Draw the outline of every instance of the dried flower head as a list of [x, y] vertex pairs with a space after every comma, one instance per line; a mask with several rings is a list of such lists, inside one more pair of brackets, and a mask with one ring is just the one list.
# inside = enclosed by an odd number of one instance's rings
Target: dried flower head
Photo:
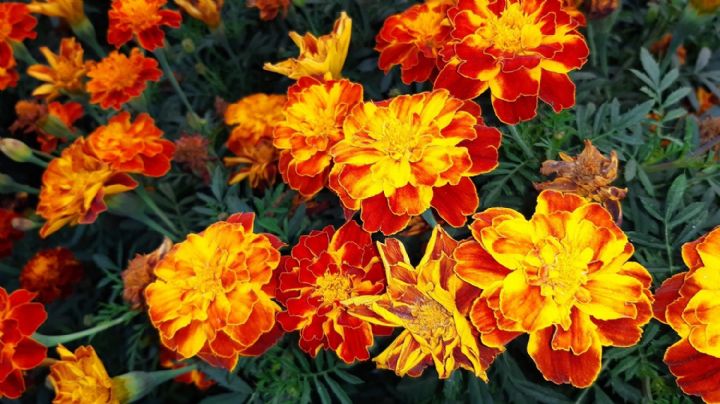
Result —
[[37, 253], [26, 263], [21, 272], [20, 277], [21, 287], [37, 294], [40, 302], [47, 304], [69, 295], [77, 282], [81, 280], [84, 272], [81, 264], [70, 250], [60, 247], [44, 250]]
[[202, 135], [198, 134], [189, 135], [185, 134], [175, 141], [175, 153], [173, 159], [175, 162], [202, 179], [207, 184], [210, 180], [210, 173], [207, 164], [211, 160], [208, 149], [209, 145], [208, 139]]
[[562, 161], [548, 160], [543, 163], [540, 171], [544, 176], [557, 175], [554, 180], [547, 182], [534, 184], [537, 190], [544, 190], [549, 189], [564, 192], [571, 192], [591, 199], [603, 205], [607, 210], [611, 212], [616, 221], [620, 222], [622, 218], [621, 200], [626, 196], [627, 189], [610, 186], [616, 180], [618, 172], [618, 160], [616, 151], [612, 151], [609, 158], [604, 156], [589, 140], [585, 140], [585, 148], [579, 155], [573, 157], [561, 152], [559, 156]]
[[36, 101], [30, 101], [22, 100], [17, 103], [15, 107], [17, 118], [15, 122], [8, 128], [14, 133], [22, 131], [25, 134], [36, 134], [36, 139], [40, 146], [41, 151], [48, 153], [55, 151], [59, 142], [67, 140], [64, 138], [58, 137], [49, 132], [56, 132], [57, 125], [64, 126], [63, 130], [75, 131], [74, 123], [84, 115], [84, 109], [80, 103], [74, 102], [68, 102], [64, 104], [56, 101], [47, 104]]
[[258, 8], [260, 13], [260, 19], [264, 21], [269, 21], [275, 19], [281, 12], [284, 19], [289, 8], [290, 0], [247, 0], [247, 7], [254, 8]]
[[144, 294], [145, 288], [156, 279], [154, 274], [154, 270], [158, 263], [167, 253], [173, 245], [171, 239], [165, 238], [160, 246], [155, 250], [147, 254], [138, 254], [128, 262], [128, 266], [121, 274], [123, 282], [123, 299], [134, 309], [139, 309], [146, 306]]

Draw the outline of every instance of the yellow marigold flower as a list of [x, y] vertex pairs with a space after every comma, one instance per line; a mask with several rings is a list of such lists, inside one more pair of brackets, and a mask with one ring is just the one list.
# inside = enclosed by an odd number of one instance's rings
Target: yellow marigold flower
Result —
[[386, 272], [387, 284], [386, 294], [378, 296], [360, 296], [349, 299], [344, 302], [349, 308], [352, 315], [377, 325], [391, 327], [403, 327], [404, 329], [387, 349], [374, 359], [378, 367], [393, 370], [399, 376], [409, 375], [415, 377], [420, 376], [426, 367], [434, 365], [441, 379], [448, 378], [454, 370], [463, 367], [487, 382], [486, 371], [499, 351], [480, 344], [478, 335], [466, 317], [472, 300], [478, 295], [478, 290], [464, 282], [453, 273], [455, 262], [451, 256], [458, 243], [439, 226], [434, 229], [423, 257], [416, 267], [412, 266], [402, 243], [396, 239], [387, 239], [385, 244], [377, 243]]
[[309, 32], [302, 36], [293, 31], [288, 34], [292, 40], [299, 48], [299, 56], [275, 64], [265, 63], [264, 69], [284, 75], [292, 79], [298, 79], [305, 76], [312, 76], [317, 78], [340, 79], [342, 70], [347, 54], [350, 42], [352, 27], [352, 21], [344, 11], [335, 22], [333, 30], [330, 34], [316, 37]]
[[82, 22], [86, 18], [84, 13], [83, 0], [37, 0], [31, 2], [28, 6], [28, 8], [31, 12], [45, 15], [51, 17], [56, 17], [64, 19], [71, 25], [76, 25]]
[[162, 344], [169, 349], [176, 352], [183, 358], [198, 356], [212, 365], [229, 369], [234, 368], [240, 356], [258, 355], [274, 343], [281, 333], [275, 321], [275, 314], [281, 309], [272, 299], [275, 293], [273, 274], [280, 262], [280, 253], [278, 249], [282, 244], [275, 236], [253, 233], [254, 214], [235, 214], [226, 221], [215, 223], [199, 234], [190, 234], [185, 241], [176, 244], [158, 264], [155, 270], [156, 280], [146, 288], [145, 295], [151, 322], [158, 329]]
[[114, 172], [108, 164], [101, 161], [93, 155], [87, 146], [83, 138], [78, 138], [75, 142], [64, 150], [60, 156], [50, 162], [42, 177], [42, 186], [36, 213], [47, 220], [39, 232], [42, 238], [46, 237], [66, 225], [88, 224], [94, 222], [99, 214], [107, 208], [104, 202], [104, 197], [133, 189], [137, 184], [126, 174]]
[[220, 25], [221, 21], [221, 11], [224, 4], [224, 0], [175, 0], [175, 4], [192, 17], [205, 23], [209, 28], [214, 29]]
[[239, 170], [230, 178], [229, 184], [236, 184], [248, 178], [251, 188], [255, 189], [273, 185], [277, 176], [278, 166], [278, 151], [269, 139], [262, 139], [255, 144], [249, 144], [242, 147], [232, 149], [236, 156], [232, 157], [226, 157], [224, 161], [227, 167], [241, 166]]
[[470, 314], [471, 321], [481, 334], [481, 340], [489, 346], [500, 348], [522, 333], [529, 333], [528, 352], [545, 379], [557, 383], [567, 383], [583, 388], [591, 385], [601, 370], [602, 346], [632, 347], [641, 339], [643, 325], [650, 321], [652, 296], [648, 290], [653, 280], [647, 270], [638, 263], [628, 261], [635, 249], [604, 207], [574, 194], [544, 191], [539, 195], [535, 214], [527, 221], [519, 212], [505, 208], [491, 208], [474, 216], [475, 220], [471, 227], [473, 239], [464, 242], [453, 252], [457, 263], [454, 272], [464, 280], [483, 291], [473, 304]]
[[234, 127], [228, 140], [228, 148], [237, 154], [240, 149], [247, 146], [252, 146], [263, 138], [271, 139], [275, 127], [283, 118], [283, 106], [286, 100], [286, 95], [257, 93], [245, 97], [236, 102], [229, 105], [225, 111], [224, 116], [226, 124]]
[[57, 349], [60, 360], [51, 366], [49, 378], [55, 392], [53, 403], [58, 404], [97, 403], [120, 404], [118, 388], [113, 386], [113, 381], [108, 374], [102, 362], [98, 357], [92, 346], [81, 346], [73, 353], [60, 344]]
[[73, 36], [68, 38], [63, 38], [60, 44], [59, 54], [55, 54], [46, 47], [41, 47], [40, 50], [48, 62], [48, 66], [38, 64], [30, 66], [27, 71], [28, 75], [46, 83], [35, 89], [32, 94], [35, 96], [46, 96], [49, 101], [61, 95], [61, 92], [80, 93], [84, 91], [85, 86], [83, 81], [87, 73], [86, 65], [83, 59], [84, 52], [82, 47]]

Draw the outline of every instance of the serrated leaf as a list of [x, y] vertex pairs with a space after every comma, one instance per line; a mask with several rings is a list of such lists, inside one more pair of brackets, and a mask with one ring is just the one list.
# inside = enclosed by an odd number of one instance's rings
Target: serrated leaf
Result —
[[688, 95], [691, 91], [691, 87], [682, 87], [675, 90], [668, 95], [665, 99], [662, 105], [663, 108], [667, 108], [675, 104]]
[[646, 48], [641, 48], [640, 53], [640, 59], [644, 70], [653, 83], [654, 88], [658, 88], [660, 77], [660, 68], [658, 64], [650, 53]]
[[668, 191], [666, 196], [665, 211], [665, 221], [669, 222], [672, 216], [679, 206], [683, 196], [687, 187], [687, 179], [684, 174], [680, 174], [672, 183]]
[[314, 380], [314, 384], [319, 397], [322, 404], [332, 404], [332, 401], [330, 396], [327, 390], [320, 380], [316, 377], [312, 380]]
[[334, 395], [339, 400], [341, 404], [352, 404], [352, 400], [350, 398], [347, 394], [338, 383], [326, 374], [325, 373], [324, 378], [326, 383]]
[[343, 370], [338, 369], [334, 372], [337, 377], [341, 379], [347, 383], [355, 385], [362, 384], [365, 382], [360, 378], [349, 373]]
[[679, 72], [677, 68], [674, 68], [668, 72], [662, 79], [661, 83], [660, 84], [660, 91], [663, 91], [670, 87], [675, 81], [679, 76]]

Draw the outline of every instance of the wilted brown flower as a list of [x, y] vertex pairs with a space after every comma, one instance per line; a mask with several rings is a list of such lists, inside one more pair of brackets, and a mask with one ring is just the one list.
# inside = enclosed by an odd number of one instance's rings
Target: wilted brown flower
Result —
[[702, 115], [713, 107], [719, 104], [718, 98], [711, 92], [707, 90], [703, 87], [698, 87], [696, 90], [696, 97], [698, 101], [698, 106], [697, 115]]
[[207, 164], [210, 160], [208, 149], [209, 144], [206, 138], [199, 134], [189, 135], [185, 134], [175, 141], [176, 150], [174, 156], [175, 162], [202, 179], [207, 184], [210, 180], [210, 173], [208, 169]]
[[144, 291], [148, 284], [155, 280], [154, 270], [156, 265], [169, 251], [173, 244], [170, 239], [165, 238], [160, 246], [155, 250], [148, 254], [137, 254], [133, 259], [129, 261], [128, 266], [121, 274], [124, 286], [123, 295], [123, 299], [134, 309], [139, 309], [145, 306]]
[[610, 212], [619, 224], [622, 219], [621, 201], [626, 196], [627, 190], [611, 186], [612, 182], [617, 178], [618, 168], [618, 160], [616, 151], [612, 151], [609, 158], [600, 153], [598, 149], [592, 145], [591, 140], [585, 140], [585, 148], [579, 155], [573, 157], [561, 152], [559, 155], [562, 161], [550, 160], [543, 162], [540, 171], [544, 176], [556, 175], [555, 180], [534, 184], [535, 188], [540, 191], [549, 189], [558, 191], [574, 193], [600, 203]]
[[700, 120], [699, 124], [700, 140], [701, 145], [705, 145], [709, 153], [714, 153], [714, 160], [718, 160], [720, 156], [720, 138], [720, 117], [708, 117]]
[[620, 5], [620, 0], [591, 0], [588, 6], [588, 17], [591, 19], [598, 19], [603, 18], [607, 16], [616, 10]]

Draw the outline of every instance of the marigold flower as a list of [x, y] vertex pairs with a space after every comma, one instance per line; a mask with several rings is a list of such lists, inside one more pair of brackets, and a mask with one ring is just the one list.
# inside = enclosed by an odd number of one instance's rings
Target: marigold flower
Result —
[[621, 202], [627, 194], [627, 189], [610, 186], [617, 179], [618, 163], [617, 153], [613, 150], [608, 158], [601, 154], [599, 150], [594, 146], [590, 140], [585, 140], [585, 146], [583, 151], [575, 157], [570, 156], [561, 152], [559, 156], [562, 161], [547, 160], [541, 165], [540, 173], [546, 176], [555, 174], [556, 178], [552, 181], [533, 184], [537, 190], [543, 190], [550, 189], [563, 192], [571, 192], [590, 199], [603, 205], [612, 215], [616, 222], [622, 222], [622, 209]]
[[175, 152], [173, 158], [175, 162], [191, 172], [198, 177], [202, 178], [205, 183], [209, 183], [210, 179], [210, 173], [207, 165], [211, 158], [208, 151], [209, 145], [208, 139], [202, 135], [198, 134], [190, 135], [185, 134], [175, 141]]
[[261, 139], [255, 145], [250, 144], [237, 148], [231, 150], [237, 155], [233, 157], [227, 157], [224, 159], [225, 165], [229, 167], [240, 166], [240, 168], [233, 174], [229, 180], [229, 184], [235, 184], [247, 179], [252, 189], [256, 189], [271, 186], [275, 183], [278, 169], [278, 152], [269, 139]]
[[84, 81], [87, 70], [84, 60], [84, 52], [82, 47], [73, 36], [68, 38], [63, 38], [60, 44], [59, 54], [55, 54], [46, 47], [41, 47], [40, 50], [48, 62], [48, 66], [38, 64], [30, 66], [27, 70], [28, 75], [46, 83], [36, 88], [32, 94], [35, 96], [45, 96], [48, 100], [52, 100], [60, 96], [62, 92], [75, 93], [75, 94], [84, 92], [85, 86]]
[[228, 148], [236, 153], [244, 147], [252, 146], [263, 138], [271, 139], [275, 127], [283, 118], [283, 106], [288, 98], [284, 95], [257, 93], [245, 97], [227, 106], [224, 115], [225, 123], [234, 127], [228, 140]]
[[24, 266], [19, 277], [21, 287], [37, 294], [37, 300], [46, 304], [67, 296], [71, 293], [75, 284], [83, 278], [83, 267], [70, 250], [60, 247], [55, 248], [43, 250], [35, 254]]
[[379, 368], [393, 370], [399, 376], [419, 377], [427, 366], [434, 365], [441, 379], [448, 378], [455, 369], [464, 368], [487, 382], [486, 370], [500, 351], [481, 345], [478, 335], [466, 317], [472, 301], [478, 294], [477, 290], [464, 282], [453, 273], [454, 261], [451, 254], [458, 244], [439, 226], [434, 229], [423, 257], [416, 267], [412, 266], [402, 243], [396, 239], [386, 239], [385, 244], [377, 243], [385, 268], [388, 288], [384, 295], [352, 297], [344, 302], [350, 309], [350, 313], [360, 319], [385, 327], [403, 327], [404, 329], [390, 345], [374, 359]]
[[720, 402], [720, 332], [720, 318], [717, 314], [718, 303], [720, 295], [720, 228], [716, 227], [707, 234], [692, 242], [684, 244], [682, 248], [682, 257], [689, 270], [666, 279], [655, 294], [656, 299], [653, 308], [655, 316], [658, 320], [671, 326], [677, 333], [681, 339], [666, 350], [664, 360], [675, 377], [680, 388], [687, 394], [698, 395], [706, 402]]
[[37, 33], [33, 31], [38, 21], [31, 15], [27, 5], [17, 2], [0, 3], [0, 47], [10, 47], [9, 40], [21, 42], [26, 39], [36, 39]]
[[275, 64], [265, 63], [264, 69], [284, 75], [292, 79], [298, 79], [305, 76], [310, 76], [322, 79], [340, 79], [350, 42], [352, 27], [352, 21], [344, 11], [335, 22], [333, 30], [330, 34], [317, 37], [308, 32], [303, 37], [293, 31], [289, 33], [290, 38], [299, 47], [299, 56]]
[[504, 123], [513, 124], [533, 118], [536, 114], [538, 97], [558, 112], [575, 104], [575, 86], [568, 76], [569, 71], [581, 68], [587, 60], [589, 50], [583, 37], [577, 30], [579, 23], [564, 10], [560, 0], [549, 0], [541, 2], [530, 0], [464, 0], [448, 12], [453, 25], [452, 39], [443, 50], [445, 65], [435, 81], [435, 88], [446, 88], [459, 98], [472, 99], [489, 89], [495, 114]]
[[123, 299], [134, 309], [139, 309], [146, 306], [144, 294], [145, 288], [156, 279], [154, 273], [154, 269], [160, 261], [167, 253], [173, 245], [171, 239], [165, 238], [160, 246], [155, 250], [147, 254], [136, 254], [135, 258], [130, 260], [127, 267], [121, 274], [123, 282]]
[[162, 75], [161, 69], [159, 71], [157, 61], [151, 58], [146, 58], [138, 48], [133, 48], [129, 57], [116, 51], [111, 52], [109, 56], [96, 63], [90, 63], [87, 75], [90, 79], [85, 87], [91, 96], [90, 103], [98, 104], [105, 109], [112, 108], [119, 110], [122, 105], [131, 99], [140, 95], [146, 88], [148, 81], [159, 81]]
[[165, 35], [160, 27], [165, 26], [173, 28], [180, 28], [182, 17], [179, 12], [161, 8], [167, 4], [167, 0], [113, 0], [109, 14], [109, 24], [107, 36], [108, 42], [118, 48], [131, 40], [134, 36], [141, 47], [147, 50], [152, 51], [163, 46]]
[[281, 150], [279, 160], [280, 171], [286, 183], [306, 197], [312, 197], [326, 185], [331, 163], [330, 149], [343, 138], [343, 123], [352, 108], [363, 101], [363, 89], [361, 85], [345, 80], [336, 81], [332, 80], [322, 82], [310, 77], [303, 77], [288, 90], [288, 101], [285, 107], [285, 117], [277, 126], [274, 132], [274, 146]]
[[616, 10], [620, 5], [620, 0], [591, 0], [589, 7], [588, 14], [591, 19], [598, 19], [603, 18], [607, 16]]
[[99, 159], [109, 164], [111, 168], [117, 171], [131, 173], [139, 173], [152, 177], [160, 177], [166, 174], [170, 170], [172, 157], [176, 147], [173, 142], [162, 138], [163, 132], [155, 124], [154, 120], [146, 113], [140, 113], [132, 123], [130, 112], [121, 112], [110, 119], [107, 125], [98, 127], [87, 139], [88, 145]]
[[2, 46], [6, 44], [0, 42], [0, 91], [16, 86], [20, 76], [16, 70], [16, 61], [13, 56], [12, 49], [8, 46]]
[[[200, 390], [206, 390], [217, 383], [212, 380], [206, 374], [198, 370], [192, 370], [192, 371], [182, 374], [174, 378], [176, 382], [188, 384], [193, 384]], [[183, 359], [176, 353], [162, 346], [160, 348], [159, 362], [160, 360], [160, 366], [165, 368], [178, 369], [188, 366], [179, 362]]]
[[650, 321], [652, 296], [649, 289], [652, 279], [646, 269], [636, 262], [627, 262], [634, 250], [626, 236], [603, 207], [576, 195], [544, 190], [539, 196], [535, 213], [529, 221], [516, 211], [505, 208], [490, 208], [474, 216], [475, 221], [470, 227], [474, 239], [463, 242], [454, 253], [457, 264], [454, 271], [464, 280], [483, 291], [473, 305], [469, 316], [485, 344], [499, 349], [521, 333], [529, 333], [528, 352], [545, 379], [557, 383], [569, 383], [577, 387], [589, 387], [601, 371], [602, 346], [632, 346], [640, 340], [643, 326]]
[[15, 242], [23, 237], [24, 233], [14, 228], [12, 225], [12, 220], [21, 216], [9, 209], [0, 209], [0, 259], [11, 255], [13, 250], [13, 246]]
[[[658, 40], [651, 45], [649, 49], [651, 53], [660, 56], [664, 55], [667, 51], [672, 40], [672, 33], [666, 33]], [[687, 50], [681, 43], [676, 49], [675, 53], [679, 63], [683, 66], [686, 62], [687, 58]]]
[[[564, 0], [562, 1], [564, 9], [570, 17], [576, 20], [580, 26], [586, 26], [587, 22], [584, 14], [580, 9], [584, 1], [585, 0]], [[598, 2], [595, 0], [590, 0], [594, 3]]]
[[48, 153], [55, 151], [59, 142], [67, 139], [57, 137], [47, 131], [54, 131], [56, 122], [58, 122], [68, 130], [74, 133], [74, 123], [84, 115], [84, 109], [80, 103], [74, 102], [68, 102], [64, 104], [57, 102], [52, 102], [48, 105], [34, 101], [29, 101], [21, 100], [15, 106], [17, 118], [15, 122], [8, 128], [14, 133], [20, 131], [26, 134], [35, 133], [37, 142], [39, 143], [41, 151]]
[[696, 96], [698, 103], [697, 115], [701, 115], [708, 111], [720, 103], [717, 97], [711, 92], [707, 90], [703, 87], [698, 87], [696, 90]]
[[330, 225], [320, 231], [314, 231], [307, 235], [302, 236], [289, 257], [284, 257], [281, 265], [282, 271], [279, 277], [278, 300], [288, 309], [278, 314], [278, 321], [286, 331], [300, 330], [300, 348], [314, 357], [323, 349], [333, 350], [346, 363], [369, 360], [368, 348], [373, 345], [373, 334], [388, 335], [387, 331], [351, 316], [340, 302], [357, 296], [376, 295], [384, 292], [384, 271], [370, 234], [366, 232], [354, 221], [350, 221], [336, 230]]
[[282, 244], [275, 236], [253, 233], [254, 214], [233, 214], [227, 221], [215, 223], [199, 234], [190, 234], [185, 241], [176, 244], [160, 262], [155, 269], [156, 280], [146, 288], [145, 295], [151, 322], [158, 329], [162, 344], [183, 358], [198, 356], [212, 365], [230, 370], [234, 368], [240, 356], [257, 355], [267, 349], [279, 336], [275, 322], [275, 315], [281, 309], [272, 299], [275, 287], [273, 274], [280, 261], [280, 253], [278, 249]]
[[0, 335], [0, 362], [2, 366], [0, 373], [0, 398], [6, 397], [12, 399], [17, 399], [25, 390], [23, 371], [29, 370], [39, 365], [46, 357], [46, 347], [32, 339], [32, 335], [47, 318], [47, 314], [42, 304], [31, 301], [35, 294], [23, 289], [16, 290], [9, 295], [5, 289], [0, 287]]
[[247, 7], [254, 8], [258, 8], [260, 13], [260, 19], [264, 21], [269, 21], [275, 19], [280, 12], [282, 12], [282, 16], [285, 17], [289, 8], [290, 0], [247, 0]]
[[60, 359], [51, 366], [48, 378], [55, 392], [53, 403], [60, 404], [81, 403], [97, 403], [120, 404], [118, 389], [114, 385], [103, 364], [92, 346], [80, 346], [73, 353], [60, 344], [56, 349]]
[[433, 207], [446, 222], [455, 227], [463, 226], [467, 215], [475, 212], [479, 203], [476, 189], [470, 177], [490, 171], [496, 167], [501, 136], [497, 129], [484, 126], [479, 116], [479, 105], [452, 97], [446, 89], [417, 94], [399, 96], [380, 104], [369, 102], [356, 106], [344, 122], [344, 139], [337, 143], [331, 151], [334, 163], [329, 176], [329, 187], [336, 192], [347, 209], [360, 210], [364, 229], [371, 232], [380, 231], [387, 235], [400, 231], [409, 223], [410, 219]]
[[56, 158], [50, 162], [42, 177], [42, 186], [36, 213], [47, 220], [40, 231], [40, 236], [44, 238], [66, 225], [88, 224], [94, 222], [99, 214], [107, 209], [103, 199], [107, 196], [131, 190], [137, 185], [127, 174], [116, 172], [92, 154], [83, 138], [78, 138], [73, 144], [63, 150], [60, 157]]
[[720, 0], [691, 0], [690, 3], [693, 8], [701, 15], [706, 14], [712, 14], [720, 8]]
[[378, 66], [387, 73], [394, 65], [401, 65], [401, 80], [407, 84], [426, 81], [437, 73], [437, 60], [439, 56], [439, 52], [449, 37], [452, 29], [450, 21], [447, 17], [447, 11], [453, 4], [449, 2], [427, 3], [414, 5], [401, 13], [388, 17], [376, 37], [376, 49], [380, 54]]
[[224, 4], [224, 0], [175, 0], [175, 4], [182, 9], [192, 17], [205, 23], [209, 28], [214, 29], [220, 25], [221, 21], [221, 11]]
[[71, 25], [76, 26], [86, 19], [83, 6], [83, 0], [36, 0], [31, 2], [28, 6], [31, 12], [45, 15], [51, 17], [56, 17], [64, 19]]

